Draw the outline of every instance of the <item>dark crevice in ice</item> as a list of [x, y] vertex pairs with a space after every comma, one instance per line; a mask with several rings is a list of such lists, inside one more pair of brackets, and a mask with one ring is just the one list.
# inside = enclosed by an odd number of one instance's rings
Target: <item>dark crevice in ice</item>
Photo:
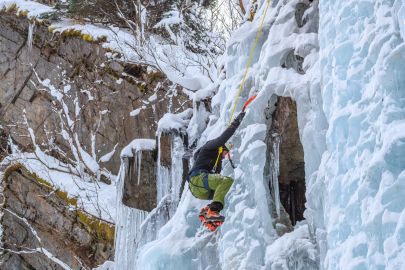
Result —
[[295, 19], [298, 26], [299, 27], [301, 28], [302, 27], [306, 24], [307, 21], [305, 17], [304, 16], [305, 12], [310, 6], [305, 3], [301, 3], [303, 2], [296, 4], [295, 17]]
[[288, 69], [293, 68], [297, 73], [301, 74], [305, 74], [303, 67], [304, 58], [296, 54], [294, 49], [292, 49], [285, 54], [281, 61], [281, 67], [284, 68]]
[[304, 154], [302, 145], [300, 141], [297, 118], [297, 111], [296, 104], [291, 98], [274, 96], [268, 109], [267, 113], [268, 123], [267, 122], [268, 129], [266, 138], [267, 150], [267, 160], [265, 170], [265, 176], [268, 180], [272, 198], [272, 214], [276, 229], [279, 235], [292, 230], [293, 226], [299, 221], [304, 219], [303, 215], [305, 208], [305, 181]]

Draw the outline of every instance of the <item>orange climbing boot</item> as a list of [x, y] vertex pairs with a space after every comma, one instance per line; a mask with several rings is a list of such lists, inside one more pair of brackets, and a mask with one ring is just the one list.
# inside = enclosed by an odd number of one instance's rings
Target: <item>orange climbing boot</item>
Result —
[[209, 207], [207, 206], [203, 208], [202, 208], [199, 215], [199, 219], [203, 224], [206, 220], [206, 216], [209, 209]]
[[217, 227], [214, 223], [210, 222], [204, 222], [204, 223], [203, 225], [211, 231], [216, 231], [216, 230], [218, 226]]
[[222, 209], [222, 204], [218, 202], [212, 202], [212, 203], [201, 209], [199, 216], [200, 221], [202, 222], [203, 226], [214, 232], [220, 226], [224, 223], [225, 216], [220, 215], [219, 211]]
[[205, 220], [210, 222], [221, 221], [223, 222], [225, 218], [224, 216], [220, 215], [218, 211], [213, 210], [209, 208], [205, 216]]

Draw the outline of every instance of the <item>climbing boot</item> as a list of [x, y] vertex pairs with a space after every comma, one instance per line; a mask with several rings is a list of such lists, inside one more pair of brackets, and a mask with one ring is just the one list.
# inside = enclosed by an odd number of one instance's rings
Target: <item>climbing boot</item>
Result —
[[205, 216], [205, 221], [210, 222], [217, 222], [215, 221], [223, 222], [225, 218], [224, 216], [220, 215], [218, 211], [213, 210], [210, 208], [209, 208], [206, 213]]
[[202, 208], [199, 215], [199, 219], [203, 224], [206, 220], [206, 216], [209, 209], [209, 207], [207, 206], [203, 208]]
[[217, 230], [216, 229], [219, 227], [217, 225], [211, 222], [204, 222], [203, 225], [211, 231], [213, 232]]

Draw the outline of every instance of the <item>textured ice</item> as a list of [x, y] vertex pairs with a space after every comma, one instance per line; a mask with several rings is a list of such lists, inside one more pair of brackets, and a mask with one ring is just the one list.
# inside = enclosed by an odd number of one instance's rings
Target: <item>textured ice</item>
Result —
[[[322, 208], [318, 207], [316, 211], [324, 213], [323, 224], [316, 221], [316, 227], [325, 227], [327, 246], [326, 256], [323, 261], [324, 269], [405, 269], [405, 239], [400, 236], [403, 231], [405, 200], [404, 178], [405, 160], [405, 45], [403, 37], [403, 1], [355, 1], [321, 1], [320, 8], [320, 36], [323, 108], [329, 124], [326, 136], [327, 150], [324, 154], [317, 179], [324, 186], [322, 198], [316, 199], [324, 202]], [[309, 192], [308, 198], [316, 194]]]
[[[232, 155], [237, 167], [234, 171], [226, 162], [222, 172], [236, 181], [226, 199], [225, 215], [226, 221], [217, 234], [203, 233], [197, 218], [198, 210], [208, 202], [195, 199], [186, 188], [173, 218], [159, 230], [155, 240], [146, 244], [138, 250], [136, 264], [141, 269], [206, 269], [405, 269], [405, 83], [404, 2], [399, 0], [375, 0], [319, 1], [320, 25], [318, 36], [318, 1], [274, 1], [263, 28], [237, 111], [253, 92], [259, 95], [250, 106], [244, 119], [231, 141], [235, 145]], [[266, 163], [265, 125], [268, 121], [263, 113], [274, 105], [274, 95], [292, 97], [297, 103], [299, 133], [304, 150], [307, 197], [306, 221], [297, 225], [294, 231], [278, 237], [273, 227], [272, 211], [277, 207], [269, 189], [269, 180], [263, 176]], [[199, 147], [226, 128], [252, 43], [263, 13], [265, 1], [258, 1], [258, 10], [254, 20], [243, 24], [233, 33], [224, 56], [219, 61], [224, 67], [216, 82], [194, 95], [194, 113], [188, 131]], [[208, 116], [207, 111], [199, 108], [197, 101], [211, 93], [213, 89], [217, 89], [212, 99], [212, 114]], [[294, 17], [297, 3], [310, 5], [304, 14], [305, 23], [301, 28]], [[303, 61], [299, 64], [281, 67], [283, 63], [298, 60]]]
[[277, 269], [318, 269], [317, 262], [318, 251], [308, 232], [308, 228], [304, 222], [301, 224], [297, 224], [294, 231], [286, 234], [282, 237], [278, 239], [266, 249], [266, 269], [276, 270]]
[[[304, 121], [315, 121], [318, 127], [324, 125], [325, 121], [321, 114], [311, 111], [311, 106], [303, 104], [309, 102], [309, 91], [320, 94], [319, 83], [311, 87], [312, 76], [311, 69], [315, 68], [318, 42], [315, 34], [308, 33], [309, 29], [299, 29], [294, 20], [294, 6], [299, 1], [291, 1], [285, 5], [280, 3], [270, 10], [258, 46], [237, 110], [239, 112], [245, 100], [253, 93], [259, 93], [257, 98], [251, 105], [240, 127], [231, 140], [234, 145], [232, 156], [238, 167], [234, 170], [225, 162], [223, 173], [234, 178], [235, 182], [226, 201], [227, 207], [223, 210], [227, 220], [216, 235], [201, 233], [202, 229], [197, 217], [198, 210], [208, 202], [195, 199], [186, 189], [175, 215], [159, 232], [157, 239], [141, 248], [138, 255], [137, 265], [145, 269], [271, 269], [273, 262], [266, 260], [266, 249], [285, 241], [274, 242], [278, 237], [273, 227], [271, 213], [274, 206], [268, 184], [269, 179], [264, 179], [264, 169], [266, 161], [266, 146], [264, 142], [266, 134], [266, 120], [264, 112], [274, 94], [292, 97], [297, 100], [301, 114], [301, 129], [304, 129]], [[226, 73], [219, 74], [219, 81], [214, 83], [219, 88], [212, 100], [213, 114], [209, 119], [209, 123], [205, 130], [206, 111], [197, 106], [197, 101], [209, 92], [210, 86], [203, 90], [203, 95], [195, 94], [194, 113], [189, 129], [192, 138], [198, 138], [198, 146], [215, 137], [226, 128], [238, 87], [242, 77], [251, 46], [260, 23], [261, 16], [265, 9], [261, 0], [256, 19], [252, 22], [247, 22], [233, 34], [223, 61]], [[282, 69], [279, 64], [284, 54], [295, 48], [296, 45], [300, 55], [308, 57], [311, 61], [305, 62], [307, 75], [301, 75], [293, 70]], [[288, 251], [296, 243], [302, 240], [312, 249], [301, 253], [311, 263], [299, 265], [297, 269], [310, 269], [317, 265], [317, 252], [308, 235], [303, 233], [296, 233], [285, 237], [291, 239], [285, 247]], [[311, 148], [321, 152], [311, 155], [314, 159], [312, 173], [319, 165], [323, 144], [315, 146], [312, 126], [306, 134]], [[282, 254], [274, 254], [278, 264], [287, 265], [291, 260], [291, 253]], [[308, 225], [303, 225], [303, 230], [308, 231]], [[200, 129], [203, 133], [197, 134]]]
[[[135, 157], [135, 161], [139, 170], [142, 165], [142, 151], [149, 150], [155, 150], [156, 146], [155, 140], [149, 139], [136, 139], [121, 152], [122, 162], [118, 177], [117, 186], [118, 193], [117, 198], [117, 208], [116, 229], [115, 252], [114, 265], [115, 269], [125, 270], [144, 269], [143, 265], [141, 266], [136, 262], [138, 249], [147, 243], [156, 239], [162, 232], [161, 227], [167, 223], [170, 218], [172, 218], [179, 203], [182, 179], [183, 165], [182, 160], [184, 152], [184, 145], [179, 133], [174, 133], [170, 134], [172, 163], [170, 168], [166, 168], [161, 164], [160, 159], [161, 151], [160, 146], [161, 132], [158, 136], [157, 170], [156, 178], [150, 181], [156, 181], [157, 193], [157, 207], [150, 212], [146, 212], [141, 210], [125, 206], [122, 202], [123, 189], [129, 161], [127, 157]], [[138, 171], [138, 183], [140, 180], [140, 171]]]

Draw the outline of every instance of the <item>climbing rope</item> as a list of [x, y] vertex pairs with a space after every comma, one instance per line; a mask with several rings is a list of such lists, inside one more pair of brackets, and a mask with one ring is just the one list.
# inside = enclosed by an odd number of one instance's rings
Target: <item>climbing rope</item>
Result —
[[243, 89], [246, 80], [247, 74], [249, 70], [253, 56], [257, 46], [262, 30], [269, 6], [270, 6], [271, 0], [268, 0], [267, 3], [266, 7], [260, 26], [256, 35], [256, 37], [252, 47], [243, 78], [238, 91], [237, 94], [235, 103], [231, 113], [230, 119], [228, 123], [228, 127], [229, 127], [232, 121], [233, 116], [235, 112], [237, 105], [239, 101], [240, 95]]
[[[255, 40], [251, 49], [250, 54], [244, 74], [239, 89], [237, 93], [236, 100], [231, 113], [229, 121], [227, 127], [231, 125], [234, 114], [236, 110], [237, 105], [239, 101], [240, 95], [243, 89], [244, 85], [246, 81], [247, 74], [249, 70], [253, 56], [255, 52], [264, 24], [271, 1], [272, 0], [268, 0], [267, 3], [266, 7], [262, 20], [255, 38]], [[215, 162], [213, 170], [215, 171], [217, 167], [222, 151], [223, 153], [223, 149], [222, 145], [219, 149], [217, 158]], [[245, 104], [245, 108], [253, 99], [252, 100], [253, 97], [248, 100], [248, 101], [249, 102]]]

